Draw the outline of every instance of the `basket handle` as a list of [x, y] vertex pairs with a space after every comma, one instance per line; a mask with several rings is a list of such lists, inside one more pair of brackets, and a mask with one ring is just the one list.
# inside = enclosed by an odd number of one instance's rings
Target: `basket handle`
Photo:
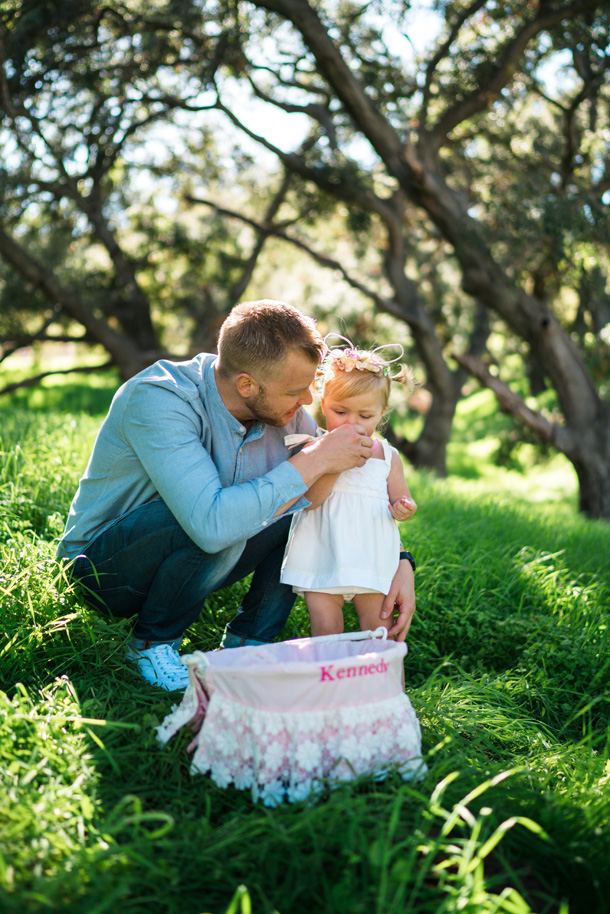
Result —
[[370, 640], [373, 639], [387, 640], [388, 629], [384, 626], [380, 626], [374, 630], [352, 632], [346, 632], [338, 634], [324, 635], [313, 637], [309, 640], [317, 642], [350, 641]]

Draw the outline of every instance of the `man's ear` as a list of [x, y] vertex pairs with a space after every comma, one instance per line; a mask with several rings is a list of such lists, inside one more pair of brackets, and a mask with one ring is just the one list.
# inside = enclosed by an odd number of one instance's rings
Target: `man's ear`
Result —
[[247, 399], [258, 392], [258, 383], [247, 373], [243, 372], [238, 375], [235, 381], [237, 391], [242, 398]]

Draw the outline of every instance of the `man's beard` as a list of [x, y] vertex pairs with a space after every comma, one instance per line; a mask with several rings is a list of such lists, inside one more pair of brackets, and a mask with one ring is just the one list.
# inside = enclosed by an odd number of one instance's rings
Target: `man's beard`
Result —
[[279, 415], [271, 412], [265, 389], [261, 387], [258, 393], [254, 399], [250, 398], [247, 405], [254, 419], [275, 427], [282, 427], [286, 425], [289, 420], [285, 418], [286, 414]]

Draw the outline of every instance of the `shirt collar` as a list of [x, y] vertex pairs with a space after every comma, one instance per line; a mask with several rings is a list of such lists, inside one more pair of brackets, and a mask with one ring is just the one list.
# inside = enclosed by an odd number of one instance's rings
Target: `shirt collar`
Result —
[[204, 368], [203, 382], [200, 386], [200, 395], [205, 405], [206, 399], [211, 410], [219, 410], [224, 417], [231, 431], [251, 440], [259, 438], [264, 434], [265, 424], [256, 420], [248, 430], [227, 408], [217, 388], [215, 369], [217, 358], [213, 358]]

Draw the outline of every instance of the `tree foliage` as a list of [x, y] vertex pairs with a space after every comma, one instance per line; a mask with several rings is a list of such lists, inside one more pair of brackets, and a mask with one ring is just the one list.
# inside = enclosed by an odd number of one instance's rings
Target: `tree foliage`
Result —
[[[608, 10], [602, 0], [438, 1], [431, 8], [389, 0], [311, 4], [304, 0], [258, 0], [252, 3], [198, 2], [32, 2], [8, 7], [3, 14], [0, 138], [5, 152], [0, 180], [0, 254], [4, 261], [1, 331], [8, 351], [26, 338], [72, 333], [79, 324], [86, 340], [103, 344], [125, 377], [167, 350], [208, 347], [227, 308], [246, 293], [269, 237], [280, 238], [337, 275], [365, 301], [401, 322], [410, 358], [420, 365], [432, 400], [418, 439], [393, 438], [415, 464], [443, 471], [453, 415], [468, 370], [495, 390], [504, 408], [571, 460], [580, 478], [582, 509], [593, 516], [610, 517], [610, 436], [608, 379], [608, 221], [610, 136]], [[535, 392], [549, 386], [556, 392], [556, 417], [540, 414], [508, 387], [506, 352], [519, 358]]]
[[[433, 50], [412, 64], [413, 80], [405, 79], [405, 63], [390, 52], [388, 34], [369, 25], [375, 9], [351, 4], [317, 10], [304, 0], [266, 0], [256, 4], [291, 23], [295, 31], [284, 37], [282, 68], [259, 65], [253, 45], [251, 79], [266, 77], [265, 97], [285, 107], [286, 85], [299, 84], [301, 112], [323, 104], [326, 115], [317, 117], [320, 132], [318, 164], [278, 151], [285, 164], [353, 206], [374, 209], [389, 229], [384, 269], [392, 287], [391, 305], [395, 306], [404, 290], [403, 319], [409, 324], [437, 404], [451, 414], [451, 387], [421, 317], [433, 313], [422, 295], [423, 286], [405, 273], [406, 253], [416, 248], [422, 260], [422, 233], [436, 242], [456, 269], [466, 309], [470, 298], [473, 342], [480, 343], [473, 304], [483, 307], [502, 335], [516, 335], [523, 358], [555, 390], [562, 417], [556, 422], [530, 408], [491, 373], [474, 351], [455, 351], [458, 362], [498, 392], [503, 406], [570, 458], [580, 478], [582, 509], [601, 517], [610, 513], [608, 463], [610, 452], [609, 408], [604, 388], [596, 389], [587, 341], [574, 325], [574, 294], [580, 295], [583, 328], [595, 321], [590, 309], [604, 312], [604, 304], [582, 294], [588, 284], [586, 269], [591, 265], [607, 274], [608, 128], [608, 11], [597, 2], [500, 4], [479, 2], [443, 4], [444, 26]], [[370, 166], [348, 154], [357, 139], [370, 145]], [[305, 69], [326, 81], [322, 91], [306, 87], [300, 76]], [[396, 32], [409, 34], [410, 7], [397, 10]], [[371, 56], [380, 61], [381, 80], [372, 83]], [[345, 181], [335, 170], [347, 174], [355, 165], [359, 173]], [[393, 88], [408, 85], [398, 104]], [[389, 76], [391, 68], [402, 73], [402, 82]], [[291, 76], [285, 71], [292, 53]]]
[[[209, 264], [191, 265], [204, 239], [195, 240], [184, 219], [164, 220], [151, 209], [160, 190], [171, 196], [179, 155], [191, 153], [188, 116], [210, 109], [210, 103], [201, 100], [227, 50], [228, 34], [216, 32], [214, 16], [202, 17], [198, 3], [73, 3], [63, 2], [31, 3], [4, 13], [1, 129], [5, 164], [1, 174], [0, 252], [9, 266], [40, 292], [54, 313], [44, 312], [35, 335], [46, 338], [51, 323], [84, 327], [84, 340], [103, 344], [126, 377], [165, 351], [156, 312], [164, 312], [164, 296], [155, 281], [156, 264], [165, 241], [185, 264], [176, 305], [200, 327], [199, 285], [205, 289]], [[243, 266], [230, 238], [215, 247], [225, 266], [232, 257]], [[5, 294], [6, 313], [40, 311]], [[212, 137], [197, 137], [200, 159], [216, 155]], [[223, 309], [209, 291], [203, 298], [212, 311]], [[11, 318], [3, 327], [5, 341], [11, 342]], [[172, 280], [178, 268], [175, 261], [168, 270]], [[174, 102], [175, 91], [180, 93], [180, 105]], [[207, 248], [205, 261], [214, 253]]]

